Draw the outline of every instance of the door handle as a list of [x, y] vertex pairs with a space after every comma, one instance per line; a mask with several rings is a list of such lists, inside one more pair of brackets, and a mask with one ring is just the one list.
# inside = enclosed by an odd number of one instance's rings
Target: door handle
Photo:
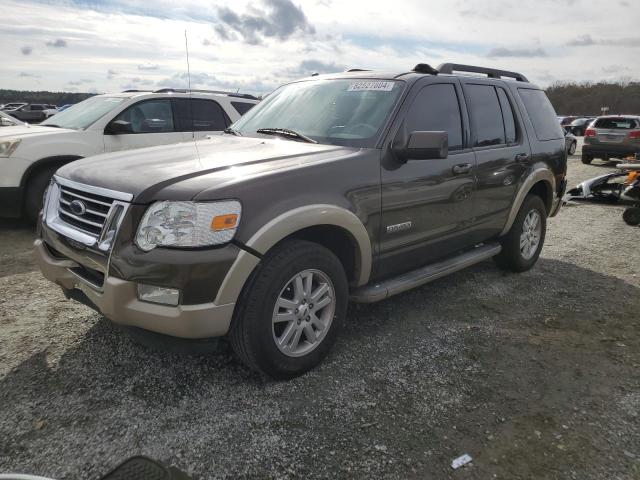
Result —
[[515, 156], [515, 162], [518, 163], [525, 163], [529, 158], [529, 156], [525, 153], [520, 153]]
[[471, 170], [472, 166], [470, 163], [465, 163], [463, 164], [455, 165], [452, 169], [454, 175], [458, 175], [467, 173]]

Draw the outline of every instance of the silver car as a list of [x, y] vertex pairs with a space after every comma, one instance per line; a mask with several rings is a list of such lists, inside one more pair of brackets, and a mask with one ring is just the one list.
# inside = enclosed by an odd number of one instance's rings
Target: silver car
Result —
[[589, 164], [595, 158], [599, 158], [607, 161], [611, 158], [615, 158], [622, 159], [640, 153], [640, 116], [632, 115], [620, 115], [618, 116], [604, 116], [596, 118], [585, 131], [584, 144], [582, 151], [582, 163]]

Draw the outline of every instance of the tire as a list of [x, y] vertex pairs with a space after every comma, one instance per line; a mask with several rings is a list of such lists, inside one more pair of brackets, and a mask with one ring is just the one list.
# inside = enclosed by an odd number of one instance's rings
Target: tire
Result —
[[44, 193], [50, 182], [53, 175], [60, 165], [43, 168], [31, 177], [28, 182], [26, 187], [25, 194], [24, 209], [27, 220], [32, 224], [36, 223], [43, 204], [43, 199]]
[[628, 207], [623, 213], [623, 219], [628, 225], [632, 226], [636, 226], [640, 224], [640, 207]]
[[570, 155], [574, 155], [576, 151], [577, 146], [577, 142], [572, 142], [569, 148], [568, 154]]
[[[494, 257], [496, 264], [503, 269], [514, 272], [522, 272], [530, 269], [537, 261], [543, 246], [546, 233], [546, 222], [547, 214], [545, 204], [539, 196], [530, 193], [525, 199], [510, 230], [500, 241], [502, 245], [502, 252]], [[528, 229], [532, 222], [538, 227]]]
[[583, 154], [582, 153], [581, 160], [583, 164], [589, 164], [592, 162], [593, 158], [593, 157]]
[[[243, 289], [229, 334], [230, 343], [238, 357], [250, 368], [275, 379], [288, 379], [301, 375], [318, 365], [326, 356], [335, 342], [346, 313], [348, 301], [348, 284], [344, 269], [338, 258], [327, 248], [309, 241], [293, 239], [283, 242], [267, 253]], [[328, 290], [314, 300], [324, 303], [329, 299], [329, 303], [319, 308], [313, 305], [314, 298], [308, 292], [318, 292], [323, 283]], [[310, 274], [313, 286], [305, 287]], [[318, 338], [316, 343], [310, 341], [310, 333]], [[298, 276], [306, 278], [300, 284], [297, 280]], [[278, 315], [282, 320], [275, 322]]]

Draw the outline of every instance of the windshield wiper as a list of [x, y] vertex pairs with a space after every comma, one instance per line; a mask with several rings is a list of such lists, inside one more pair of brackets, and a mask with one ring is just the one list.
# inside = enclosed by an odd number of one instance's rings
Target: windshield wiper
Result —
[[223, 133], [230, 134], [237, 136], [242, 136], [242, 134], [238, 131], [232, 128], [233, 127], [228, 127], [223, 130]]
[[312, 143], [317, 144], [317, 141], [307, 136], [290, 129], [284, 128], [261, 128], [256, 131], [257, 133], [280, 136], [290, 139], [294, 140], [296, 139], [304, 141], [308, 143]]

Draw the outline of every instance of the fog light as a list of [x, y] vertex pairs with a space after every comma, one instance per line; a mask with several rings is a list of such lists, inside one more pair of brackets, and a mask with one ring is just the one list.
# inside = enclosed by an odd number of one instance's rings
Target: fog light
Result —
[[138, 295], [140, 300], [149, 302], [174, 306], [177, 306], [179, 302], [179, 297], [180, 291], [177, 289], [154, 286], [142, 284], [138, 284]]

